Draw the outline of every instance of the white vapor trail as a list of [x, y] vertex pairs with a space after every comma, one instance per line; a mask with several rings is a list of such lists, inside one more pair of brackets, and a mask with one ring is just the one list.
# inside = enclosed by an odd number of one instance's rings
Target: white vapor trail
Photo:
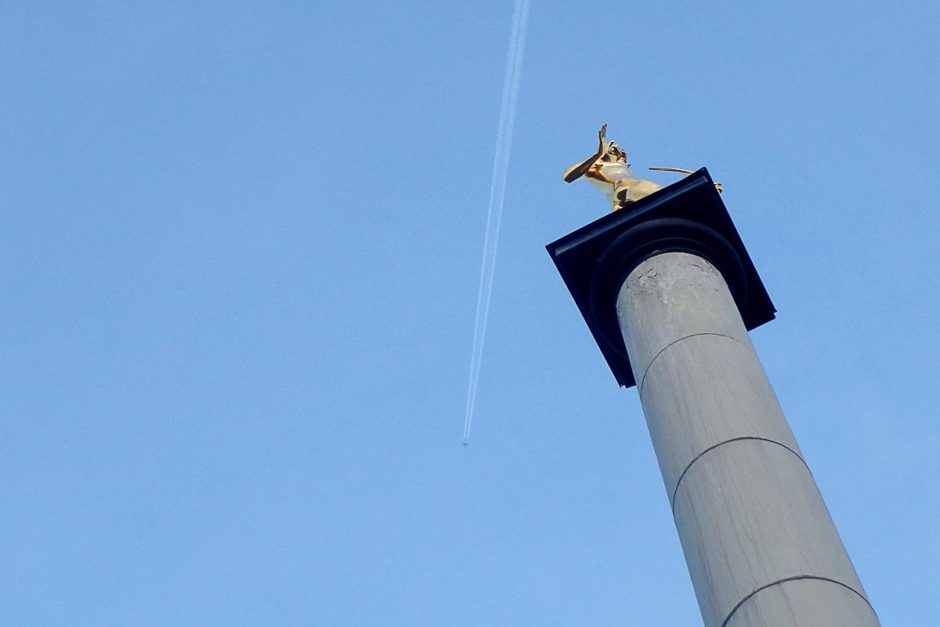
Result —
[[503, 209], [514, 122], [519, 89], [530, 0], [515, 0], [506, 65], [491, 184], [476, 313], [473, 344], [471, 356], [463, 440], [464, 445], [468, 444], [479, 380], [480, 369], [490, 307], [498, 241]]

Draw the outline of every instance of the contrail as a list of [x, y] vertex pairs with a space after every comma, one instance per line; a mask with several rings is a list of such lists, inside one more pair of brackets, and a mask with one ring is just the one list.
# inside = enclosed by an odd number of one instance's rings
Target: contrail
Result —
[[521, 76], [522, 62], [530, 0], [515, 0], [506, 65], [492, 176], [477, 303], [473, 343], [471, 356], [463, 440], [464, 445], [468, 445], [478, 385], [481, 363], [491, 299], [498, 241], [501, 223], [517, 100]]

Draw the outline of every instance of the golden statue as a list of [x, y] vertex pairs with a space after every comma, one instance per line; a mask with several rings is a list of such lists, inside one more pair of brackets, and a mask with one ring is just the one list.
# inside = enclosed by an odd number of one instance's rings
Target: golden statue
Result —
[[[606, 140], [606, 122], [599, 130], [599, 147], [597, 153], [583, 161], [575, 164], [568, 168], [563, 175], [565, 182], [570, 183], [584, 176], [594, 185], [606, 194], [612, 205], [613, 212], [662, 188], [662, 185], [650, 180], [638, 177], [630, 168], [626, 151], [612, 141]], [[667, 167], [649, 167], [650, 170], [693, 174], [692, 170]], [[716, 188], [720, 193], [722, 189], [721, 183], [715, 183]]]

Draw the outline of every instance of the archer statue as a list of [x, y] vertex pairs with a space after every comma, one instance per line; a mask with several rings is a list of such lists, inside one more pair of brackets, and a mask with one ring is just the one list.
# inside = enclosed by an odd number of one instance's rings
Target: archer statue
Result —
[[[629, 204], [645, 197], [662, 188], [662, 185], [647, 179], [640, 178], [631, 170], [626, 151], [612, 141], [606, 139], [606, 122], [599, 130], [599, 147], [597, 153], [583, 161], [573, 165], [564, 172], [564, 181], [570, 183], [584, 176], [591, 183], [606, 194], [612, 205], [612, 212], [623, 208]], [[692, 170], [667, 167], [650, 167], [649, 170], [693, 174]], [[722, 192], [721, 183], [714, 183], [717, 191]]]

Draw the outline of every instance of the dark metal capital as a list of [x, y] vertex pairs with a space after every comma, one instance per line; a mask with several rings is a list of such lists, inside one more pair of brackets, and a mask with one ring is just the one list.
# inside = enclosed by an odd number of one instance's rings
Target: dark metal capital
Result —
[[703, 168], [680, 181], [631, 204], [629, 208], [611, 213], [549, 244], [547, 248], [619, 384], [628, 388], [635, 384], [616, 315], [616, 298], [626, 277], [639, 263], [657, 254], [680, 251], [702, 256], [719, 270], [728, 284], [746, 327], [750, 330], [773, 319], [776, 311], [707, 170]]

